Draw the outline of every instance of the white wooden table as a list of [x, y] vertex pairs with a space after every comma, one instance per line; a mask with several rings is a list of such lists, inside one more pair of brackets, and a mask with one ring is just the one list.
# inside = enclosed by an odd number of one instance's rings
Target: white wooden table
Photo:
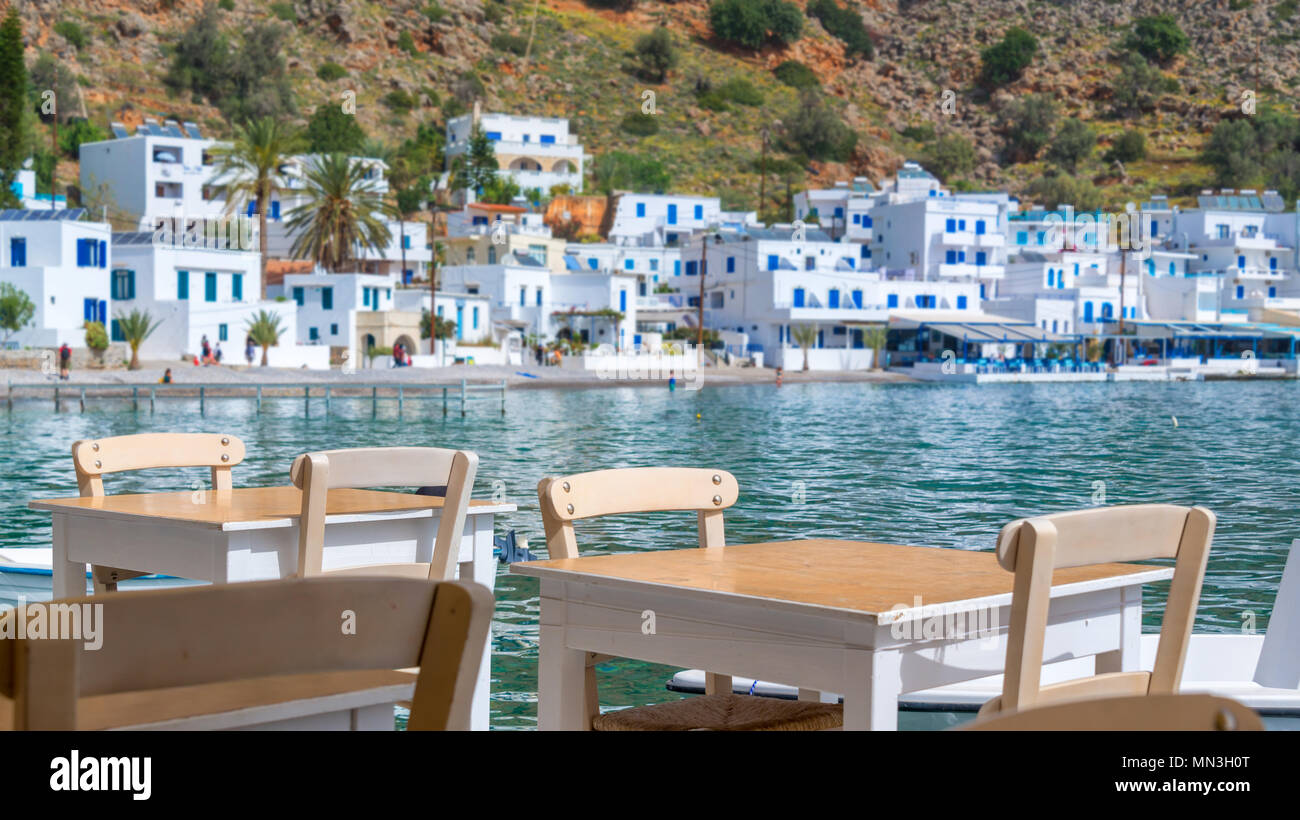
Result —
[[[538, 720], [540, 730], [584, 729], [585, 656], [592, 652], [799, 686], [801, 697], [843, 693], [845, 729], [896, 730], [899, 694], [1001, 673], [1004, 664], [1013, 576], [999, 567], [992, 553], [831, 540], [812, 540], [611, 555], [513, 564], [511, 572], [541, 579], [541, 599]], [[1141, 585], [1172, 577], [1172, 567], [1107, 564], [1056, 571], [1044, 651], [1044, 662], [1093, 655], [1099, 672], [1140, 669]]]
[[[296, 573], [301, 491], [293, 487], [267, 487], [61, 499], [33, 500], [28, 507], [52, 513], [54, 598], [79, 597], [87, 594], [87, 563], [217, 583], [278, 579]], [[328, 494], [323, 569], [360, 565], [431, 561], [443, 498], [368, 490], [336, 489]], [[493, 547], [494, 514], [515, 511], [514, 504], [471, 500], [458, 557], [458, 576], [494, 588], [496, 569]], [[490, 642], [474, 694], [471, 727], [477, 731], [489, 728]], [[355, 725], [365, 704], [341, 698]], [[385, 714], [383, 702], [376, 701], [366, 714], [381, 726]], [[375, 693], [391, 702], [410, 695], [395, 698], [388, 691]], [[331, 721], [315, 715], [315, 725], [328, 725]], [[391, 707], [386, 714], [391, 729]]]

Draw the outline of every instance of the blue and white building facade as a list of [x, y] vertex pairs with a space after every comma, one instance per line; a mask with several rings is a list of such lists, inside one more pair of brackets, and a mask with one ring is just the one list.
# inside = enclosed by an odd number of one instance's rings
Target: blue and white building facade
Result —
[[555, 186], [567, 184], [573, 192], [581, 192], [586, 158], [583, 149], [576, 136], [570, 133], [569, 120], [562, 118], [523, 116], [501, 113], [481, 113], [476, 101], [474, 112], [449, 119], [446, 126], [446, 169], [450, 172], [457, 157], [467, 154], [471, 135], [476, 123], [493, 144], [501, 173], [510, 177], [525, 191], [535, 188], [545, 192]]
[[32, 321], [10, 337], [9, 344], [30, 347], [56, 347], [66, 342], [73, 347], [84, 347], [84, 324], [90, 320], [109, 324], [113, 307], [110, 280], [112, 260], [111, 227], [106, 223], [81, 221], [87, 215], [83, 209], [48, 211], [8, 210], [0, 212], [0, 281], [9, 283], [27, 294], [36, 309]]
[[[285, 346], [292, 344], [296, 336], [297, 312], [292, 304], [270, 300], [260, 301], [260, 257], [256, 251], [183, 246], [157, 242], [154, 232], [125, 232], [112, 234], [111, 296], [115, 314], [143, 309], [160, 326], [140, 345], [142, 357], [165, 360], [199, 355], [203, 338], [222, 346], [223, 363], [243, 362], [247, 325], [263, 310], [279, 316]], [[113, 341], [123, 341], [114, 319], [109, 328]]]

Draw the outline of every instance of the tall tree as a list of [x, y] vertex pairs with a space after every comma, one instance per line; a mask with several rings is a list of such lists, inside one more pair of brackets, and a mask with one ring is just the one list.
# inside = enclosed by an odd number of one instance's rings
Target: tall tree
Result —
[[7, 207], [16, 207], [19, 203], [11, 188], [28, 154], [28, 76], [25, 64], [21, 24], [16, 10], [11, 6], [0, 28], [0, 203]]
[[289, 213], [287, 223], [288, 231], [295, 236], [292, 252], [295, 257], [308, 257], [331, 272], [342, 272], [355, 260], [354, 246], [377, 250], [392, 241], [385, 215], [385, 204], [377, 180], [367, 178], [367, 165], [342, 154], [327, 154], [317, 158], [307, 170], [302, 204]]
[[458, 158], [455, 187], [480, 192], [490, 187], [496, 178], [499, 167], [492, 142], [477, 124], [470, 134], [467, 153]]
[[213, 185], [224, 186], [228, 215], [243, 210], [251, 203], [255, 203], [259, 221], [261, 264], [260, 299], [266, 299], [267, 241], [267, 213], [272, 197], [286, 186], [280, 169], [301, 145], [300, 138], [293, 129], [271, 118], [262, 118], [243, 125], [236, 125], [233, 143], [213, 149], [217, 170]]
[[19, 331], [31, 321], [35, 313], [35, 306], [27, 293], [9, 282], [0, 282], [0, 330], [4, 331], [3, 340], [7, 342], [13, 334]]

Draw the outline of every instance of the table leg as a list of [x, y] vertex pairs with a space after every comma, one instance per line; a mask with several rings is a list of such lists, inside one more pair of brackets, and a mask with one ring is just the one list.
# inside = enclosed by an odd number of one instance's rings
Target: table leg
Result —
[[538, 674], [538, 726], [540, 730], [587, 730], [585, 669], [586, 653], [566, 647], [565, 628], [556, 618], [556, 610], [564, 612], [564, 601], [542, 598]]
[[853, 650], [845, 652], [844, 730], [893, 731], [897, 729], [898, 702], [901, 691], [901, 656], [895, 651], [875, 652], [868, 650]]
[[[459, 563], [459, 578], [476, 582], [494, 591], [497, 569], [497, 562], [493, 554], [493, 529], [492, 516], [471, 516], [473, 524], [473, 561]], [[486, 648], [474, 690], [470, 727], [474, 731], [488, 731], [490, 722], [490, 702], [492, 639], [489, 631]]]
[[1141, 642], [1142, 586], [1126, 586], [1121, 591], [1121, 614], [1120, 645], [1116, 650], [1097, 654], [1095, 658], [1095, 672], [1099, 674], [1114, 672], [1139, 670], [1141, 666]]
[[69, 546], [68, 542], [65, 515], [53, 514], [52, 519], [52, 558], [53, 598], [59, 599], [85, 597], [87, 593], [86, 580], [86, 564], [67, 560]]

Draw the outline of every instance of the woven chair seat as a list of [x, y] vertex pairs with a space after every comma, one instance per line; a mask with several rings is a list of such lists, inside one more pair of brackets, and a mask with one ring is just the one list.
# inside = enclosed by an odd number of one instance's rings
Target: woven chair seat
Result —
[[719, 694], [693, 697], [672, 702], [609, 712], [594, 718], [592, 728], [597, 731], [683, 731], [700, 730], [723, 731], [809, 731], [843, 728], [843, 711], [839, 704], [785, 700], [772, 698], [730, 694]]

